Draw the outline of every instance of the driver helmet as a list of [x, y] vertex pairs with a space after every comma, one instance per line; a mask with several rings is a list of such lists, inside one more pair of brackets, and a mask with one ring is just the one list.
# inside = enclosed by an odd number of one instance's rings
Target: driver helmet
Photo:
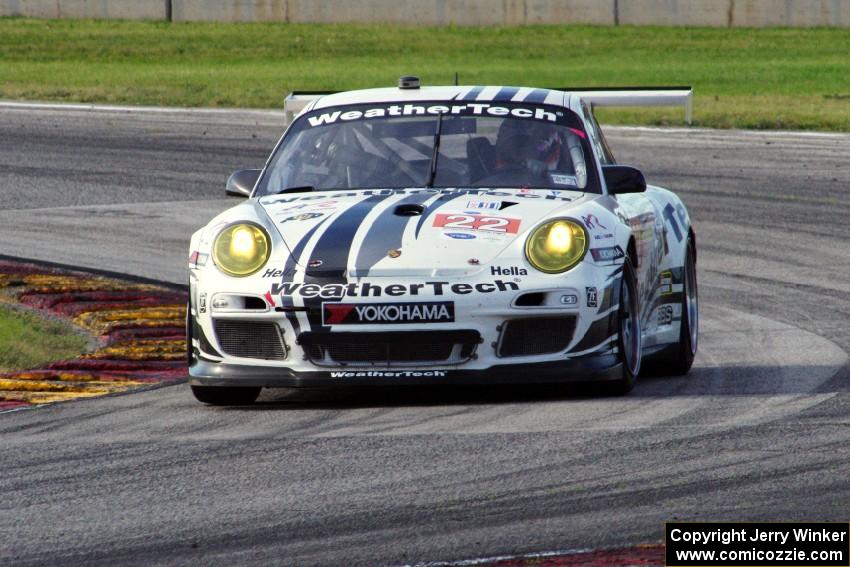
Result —
[[530, 129], [533, 145], [527, 153], [526, 158], [542, 164], [544, 169], [548, 171], [556, 170], [561, 159], [563, 141], [559, 129], [553, 125], [540, 122], [535, 122], [530, 125]]
[[550, 171], [556, 169], [561, 158], [562, 138], [555, 126], [530, 120], [505, 119], [500, 126], [497, 136], [496, 145], [496, 168], [504, 167], [513, 164], [521, 164], [527, 167], [534, 165], [533, 169], [546, 170]]

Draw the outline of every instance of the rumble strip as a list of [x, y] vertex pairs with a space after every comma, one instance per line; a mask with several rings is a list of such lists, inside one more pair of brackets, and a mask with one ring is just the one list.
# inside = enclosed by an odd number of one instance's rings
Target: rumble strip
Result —
[[75, 359], [59, 361], [31, 370], [0, 373], [0, 411], [30, 407], [41, 404], [115, 393], [185, 380], [186, 373], [184, 317], [187, 298], [186, 292], [164, 287], [18, 261], [0, 260], [0, 302], [29, 308], [70, 322], [92, 335], [97, 347]]

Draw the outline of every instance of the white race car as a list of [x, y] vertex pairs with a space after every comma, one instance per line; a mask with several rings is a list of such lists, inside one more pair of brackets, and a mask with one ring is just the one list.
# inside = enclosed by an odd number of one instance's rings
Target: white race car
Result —
[[262, 387], [356, 385], [529, 383], [576, 380], [607, 381], [615, 391], [628, 393], [646, 360], [670, 375], [688, 372], [697, 349], [698, 319], [695, 236], [684, 204], [671, 191], [647, 185], [640, 170], [616, 163], [582, 93], [533, 88], [448, 86], [420, 88], [417, 80], [406, 78], [398, 87], [314, 96], [285, 132], [262, 170], [239, 170], [228, 180], [228, 193], [251, 197], [221, 214], [192, 236], [190, 252], [190, 303], [187, 316], [190, 383], [197, 400], [217, 405], [253, 403]]

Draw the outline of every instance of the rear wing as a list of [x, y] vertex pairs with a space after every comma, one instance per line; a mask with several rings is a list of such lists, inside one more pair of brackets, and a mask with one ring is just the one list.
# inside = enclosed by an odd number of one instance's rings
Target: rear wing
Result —
[[693, 104], [693, 89], [689, 86], [677, 86], [673, 87], [654, 87], [650, 88], [640, 87], [594, 88], [577, 88], [557, 89], [575, 93], [592, 107], [596, 106], [600, 107], [675, 106], [683, 106], [685, 114], [685, 120], [688, 125], [692, 124]]
[[[634, 106], [680, 106], [684, 107], [686, 123], [690, 125], [692, 121], [693, 103], [693, 91], [691, 86], [675, 86], [673, 87], [630, 87], [556, 88], [551, 90], [557, 90], [575, 93], [591, 106], [607, 107], [618, 106], [623, 107]], [[310, 102], [324, 95], [332, 94], [337, 91], [294, 91], [284, 98], [284, 110], [286, 123], [290, 124], [294, 119]]]
[[292, 123], [295, 117], [312, 101], [324, 95], [333, 94], [339, 91], [294, 91], [285, 97], [284, 102], [284, 106], [285, 122], [287, 125]]

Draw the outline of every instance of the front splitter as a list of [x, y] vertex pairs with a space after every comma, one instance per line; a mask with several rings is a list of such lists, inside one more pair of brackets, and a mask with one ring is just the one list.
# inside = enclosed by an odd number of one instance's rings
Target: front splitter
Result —
[[622, 366], [615, 354], [531, 364], [512, 364], [498, 365], [482, 370], [452, 369], [418, 369], [375, 367], [343, 367], [318, 371], [295, 371], [291, 369], [220, 363], [203, 360], [195, 360], [189, 369], [189, 384], [204, 386], [289, 387], [376, 386], [476, 384], [531, 384], [620, 380], [622, 376]]

